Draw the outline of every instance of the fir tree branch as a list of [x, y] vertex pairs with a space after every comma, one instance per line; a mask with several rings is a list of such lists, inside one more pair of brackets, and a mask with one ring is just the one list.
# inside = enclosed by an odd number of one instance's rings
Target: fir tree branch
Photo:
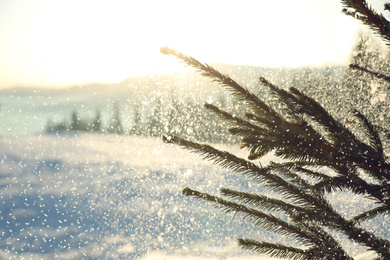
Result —
[[274, 110], [257, 97], [257, 96], [247, 89], [241, 86], [227, 75], [224, 75], [207, 64], [203, 64], [198, 61], [192, 57], [183, 54], [175, 50], [171, 49], [167, 47], [160, 48], [160, 52], [167, 55], [171, 55], [175, 56], [181, 60], [188, 65], [198, 70], [203, 76], [212, 78], [215, 81], [221, 84], [231, 91], [238, 99], [244, 101], [249, 102], [253, 110], [260, 115], [264, 117], [268, 117], [270, 121], [274, 121], [279, 122], [279, 124], [283, 123], [281, 116]]
[[226, 196], [232, 199], [238, 200], [241, 203], [247, 204], [253, 207], [255, 207], [261, 210], [274, 211], [281, 211], [291, 216], [297, 214], [297, 213], [306, 214], [310, 215], [312, 213], [312, 209], [305, 208], [293, 205], [277, 199], [272, 198], [262, 195], [246, 193], [224, 188], [221, 188], [221, 195]]
[[[333, 154], [335, 154], [339, 151], [333, 147], [310, 126], [305, 122], [303, 121], [298, 124], [292, 123], [285, 124], [284, 126], [276, 125], [267, 128], [263, 134], [259, 136], [246, 136], [242, 140], [242, 142], [248, 143], [250, 147], [259, 150], [261, 155], [261, 149], [265, 149], [268, 151], [275, 150], [277, 155], [287, 159], [302, 161], [303, 160], [309, 160], [318, 162], [321, 161], [327, 161], [329, 165], [334, 161]], [[247, 113], [247, 118], [258, 121], [258, 117], [255, 115]]]
[[276, 169], [279, 167], [288, 168], [286, 169], [292, 170], [296, 170], [303, 167], [315, 168], [319, 168], [324, 167], [328, 165], [328, 163], [324, 162], [314, 163], [310, 161], [292, 161], [280, 163], [278, 163], [271, 161], [268, 167], [275, 167]]
[[320, 162], [300, 161], [277, 163], [271, 161], [268, 165], [267, 167], [263, 167], [263, 169], [269, 169], [273, 171], [276, 170], [283, 169], [291, 171], [295, 171], [300, 172], [304, 174], [308, 177], [318, 180], [327, 180], [331, 178], [331, 177], [325, 174], [308, 169], [307, 167], [314, 168], [325, 167], [329, 165], [328, 163]]
[[[294, 223], [298, 223], [301, 225], [305, 225], [305, 228], [309, 230], [318, 237], [322, 237], [321, 238], [322, 243], [328, 247], [336, 248], [339, 246], [337, 242], [330, 237], [326, 232], [316, 225], [312, 223], [314, 221], [321, 224], [328, 225], [330, 218], [324, 218], [323, 213], [327, 212], [328, 215], [332, 216], [332, 212], [328, 211], [323, 211], [319, 212], [313, 207], [301, 207], [276, 199], [272, 198], [262, 195], [246, 193], [224, 188], [221, 188], [221, 195], [226, 196], [232, 199], [239, 201], [240, 203], [247, 204], [258, 209], [277, 212], [280, 211], [288, 215], [292, 219]], [[307, 219], [310, 215], [310, 220]], [[305, 224], [303, 223], [308, 222]]]
[[353, 111], [356, 117], [360, 119], [364, 126], [366, 131], [366, 137], [369, 139], [371, 147], [375, 149], [377, 153], [378, 154], [371, 154], [375, 156], [377, 155], [379, 156], [375, 158], [378, 164], [384, 164], [385, 162], [383, 149], [381, 140], [378, 133], [374, 127], [368, 120], [368, 119], [357, 110], [355, 110]]
[[250, 239], [238, 239], [239, 244], [241, 248], [255, 252], [261, 254], [265, 254], [273, 257], [299, 260], [300, 259], [308, 259], [308, 254], [305, 250], [293, 247], [283, 246], [285, 245], [264, 242], [260, 242]]
[[367, 22], [367, 18], [364, 16], [363, 16], [358, 12], [354, 10], [346, 9], [344, 9], [342, 10], [344, 14], [352, 17], [360, 21], [364, 24], [368, 23]]
[[385, 203], [384, 201], [383, 194], [381, 194], [381, 186], [379, 185], [367, 183], [367, 182], [356, 175], [352, 175], [348, 176], [340, 176], [332, 177], [326, 180], [321, 181], [313, 186], [313, 191], [319, 190], [323, 190], [329, 192], [340, 190], [350, 190], [357, 194], [364, 195], [368, 194], [375, 198], [380, 202]]
[[320, 237], [323, 242], [322, 248], [319, 248], [313, 247], [307, 250], [309, 251], [311, 255], [315, 255], [317, 253], [316, 250], [320, 251], [319, 257], [323, 256], [324, 254], [329, 256], [330, 259], [346, 259], [351, 259], [341, 246], [339, 242], [337, 241], [323, 229], [317, 225], [314, 225], [309, 219], [308, 221], [308, 217], [306, 214], [306, 218], [300, 220], [300, 223], [306, 227], [306, 229]]
[[265, 136], [267, 131], [265, 128], [262, 128], [240, 118], [234, 116], [226, 112], [211, 104], [204, 104], [205, 108], [213, 112], [222, 118], [230, 122], [234, 126], [236, 125], [240, 127], [234, 127], [228, 130], [232, 135], [238, 135], [244, 138], [242, 143], [241, 148], [248, 147], [248, 148], [252, 147], [250, 154], [248, 157], [251, 160], [256, 159], [264, 155], [273, 149], [263, 149], [260, 153], [256, 152], [258, 146], [254, 146], [249, 143], [243, 141], [244, 139], [251, 138], [255, 136]]
[[383, 154], [380, 153], [381, 149], [378, 151], [359, 140], [346, 128], [342, 124], [338, 122], [320, 105], [316, 101], [294, 88], [290, 88], [291, 92], [299, 98], [301, 105], [297, 110], [298, 113], [306, 114], [321, 125], [327, 129], [328, 135], [333, 141], [334, 149], [333, 155], [335, 160], [335, 164], [329, 166], [336, 169], [338, 168], [335, 166], [346, 164], [355, 164], [363, 168], [375, 178], [379, 180], [390, 178], [390, 177], [384, 173], [390, 170], [390, 165], [386, 163]]
[[244, 206], [244, 205], [225, 200], [221, 198], [204, 193], [188, 188], [184, 188], [182, 193], [186, 196], [191, 196], [215, 203], [217, 207], [223, 208], [226, 213], [232, 212], [236, 212], [243, 213], [245, 217], [243, 218], [248, 218], [255, 226], [259, 226], [264, 229], [270, 231], [283, 235], [286, 235], [308, 246], [315, 245], [321, 245], [321, 243], [314, 235], [298, 226], [290, 224], [272, 215], [263, 213], [263, 212]]
[[309, 116], [313, 120], [326, 129], [327, 134], [328, 133], [331, 140], [336, 143], [337, 142], [341, 143], [345, 140], [340, 139], [347, 135], [350, 140], [353, 134], [344, 127], [337, 121], [316, 101], [295, 88], [290, 88], [291, 93], [296, 97], [296, 102], [297, 106], [294, 109], [296, 113], [305, 114]]
[[234, 116], [227, 112], [220, 109], [216, 106], [211, 104], [207, 104], [207, 103], [203, 106], [207, 109], [210, 110], [222, 118], [232, 122], [233, 125], [239, 125], [240, 127], [242, 126], [250, 129], [254, 131], [252, 132], [255, 133], [261, 134], [265, 129], [252, 124], [249, 122], [235, 116]]
[[274, 147], [272, 146], [266, 146], [265, 143], [259, 143], [261, 138], [269, 139], [273, 137], [266, 133], [267, 131], [265, 130], [261, 133], [256, 132], [251, 129], [243, 128], [239, 127], [229, 128], [229, 132], [233, 135], [238, 135], [242, 138], [241, 140], [241, 144], [240, 148], [248, 148], [250, 151], [248, 158], [250, 160], [254, 160], [260, 158], [266, 154], [272, 151]]
[[[191, 142], [185, 140], [174, 136], [164, 137], [164, 141], [170, 143], [175, 143], [194, 151], [204, 156], [205, 159], [212, 160], [223, 167], [227, 167], [235, 172], [241, 172], [242, 174], [251, 176], [255, 180], [259, 180], [266, 183], [264, 185], [271, 187], [276, 192], [284, 194], [285, 198], [302, 205], [313, 206], [317, 207], [322, 212], [327, 212], [325, 220], [331, 221], [327, 224], [331, 227], [341, 231], [345, 233], [353, 239], [370, 247], [375, 248], [381, 247], [388, 242], [378, 238], [376, 236], [361, 229], [356, 228], [345, 220], [338, 214], [324, 201], [316, 199], [304, 193], [294, 186], [285, 181], [279, 177], [263, 171], [252, 163], [246, 161], [226, 152], [219, 151], [212, 147]], [[340, 223], [335, 226], [331, 226], [336, 223]]]
[[[318, 103], [295, 88], [290, 88], [290, 92], [281, 89], [274, 85], [263, 77], [258, 78], [262, 84], [268, 87], [276, 98], [282, 103], [286, 105], [288, 114], [295, 118], [298, 122], [289, 124], [289, 130], [296, 130], [294, 139], [301, 137], [307, 138], [314, 143], [317, 151], [323, 150], [328, 152], [330, 154], [336, 154], [338, 151], [325, 139], [307, 123], [302, 119], [300, 115], [305, 114], [325, 128], [329, 138], [334, 144], [336, 138], [334, 133], [344, 132], [346, 129], [339, 123]], [[323, 159], [323, 154], [318, 155]], [[313, 154], [313, 148], [312, 152], [307, 154]]]
[[382, 206], [378, 207], [362, 213], [356, 216], [351, 219], [354, 223], [360, 223], [360, 222], [372, 219], [380, 215], [389, 214], [390, 212], [390, 207], [386, 206]]
[[303, 167], [297, 166], [296, 169], [298, 172], [302, 172], [303, 173], [307, 176], [311, 178], [313, 178], [319, 180], [327, 180], [332, 177], [327, 175], [320, 172], [315, 171], [311, 170], [308, 169]]
[[390, 83], [390, 77], [385, 75], [366, 68], [360, 66], [356, 64], [350, 64], [349, 67], [351, 69], [359, 70], [367, 73], [379, 79], [385, 80], [385, 81]]
[[382, 238], [377, 237], [376, 235], [364, 229], [354, 226], [354, 224], [350, 221], [347, 222], [342, 224], [344, 225], [342, 229], [346, 231], [347, 236], [351, 239], [359, 243], [368, 247], [372, 250], [375, 251], [383, 257], [383, 259], [390, 259], [390, 243], [389, 241]]
[[288, 115], [289, 115], [298, 122], [302, 120], [301, 116], [297, 113], [295, 111], [295, 106], [299, 104], [298, 103], [295, 97], [290, 93], [280, 88], [273, 84], [265, 78], [260, 76], [259, 80], [264, 86], [268, 87], [270, 91], [274, 98], [276, 98], [280, 103], [285, 105], [286, 106], [284, 110], [286, 111]]
[[172, 143], [177, 144], [191, 151], [201, 155], [206, 160], [212, 160], [216, 164], [222, 166], [220, 167], [231, 169], [233, 172], [240, 173], [249, 177], [254, 180], [265, 184], [265, 185], [282, 194], [288, 199], [292, 199], [296, 203], [308, 206], [322, 204], [317, 199], [305, 193], [298, 188], [284, 180], [278, 176], [264, 171], [253, 163], [245, 160], [225, 151], [221, 151], [205, 144], [201, 144], [189, 141], [173, 135], [163, 136], [163, 141], [167, 143]]
[[[249, 204], [260, 203], [258, 208], [267, 209], [273, 202], [282, 211], [288, 214], [288, 210], [301, 208], [310, 210], [311, 220], [304, 221], [308, 214], [296, 210], [298, 214], [292, 215], [292, 221], [300, 224], [294, 227], [308, 235], [318, 246], [328, 239], [319, 227], [310, 222], [318, 223], [344, 233], [351, 239], [369, 247], [390, 260], [390, 243], [355, 225], [356, 221], [348, 221], [338, 214], [322, 196], [322, 191], [315, 196], [315, 188], [330, 191], [334, 189], [349, 189], [358, 194], [367, 194], [381, 202], [390, 204], [390, 200], [385, 199], [387, 192], [382, 192], [387, 187], [370, 184], [359, 178], [356, 173], [357, 165], [379, 180], [390, 179], [389, 175], [390, 165], [385, 162], [381, 141], [374, 125], [370, 124], [363, 116], [357, 116], [363, 123], [370, 142], [370, 146], [361, 141], [342, 124], [337, 121], [317, 102], [293, 87], [289, 92], [279, 88], [262, 78], [260, 79], [264, 85], [268, 86], [272, 94], [283, 104], [290, 118], [281, 115], [245, 88], [206, 64], [202, 64], [193, 58], [163, 47], [160, 52], [173, 55], [200, 71], [202, 75], [210, 77], [229, 89], [239, 100], [248, 101], [254, 113], [247, 113], [247, 118], [258, 122], [261, 127], [244, 120], [236, 118], [212, 105], [206, 107], [235, 126], [229, 131], [242, 137], [242, 146], [250, 149], [250, 159], [259, 158], [267, 152], [275, 150], [275, 155], [295, 161], [278, 168], [260, 168], [252, 163], [226, 152], [220, 151], [210, 146], [187, 141], [175, 136], [164, 136], [165, 142], [178, 144], [221, 166], [243, 174], [282, 194], [284, 198], [292, 201], [295, 205], [265, 197], [261, 198], [249, 194], [228, 192], [224, 194]], [[266, 229], [272, 230], [276, 227], [270, 226], [274, 217], [236, 203], [185, 188], [184, 193], [214, 202], [229, 212], [233, 211], [242, 213], [252, 221]], [[332, 177], [306, 169], [308, 162], [332, 168], [342, 176]], [[298, 175], [290, 171], [291, 163], [302, 163], [303, 166], [295, 166], [295, 170], [308, 176], [320, 179], [320, 182], [312, 186]], [[328, 139], [323, 138], [311, 125], [303, 120], [308, 118], [322, 127]], [[357, 12], [364, 22], [368, 20], [357, 7]], [[328, 248], [337, 248], [337, 242], [328, 242]], [[375, 214], [367, 212], [365, 216], [357, 217], [358, 220]], [[345, 2], [366, 3], [362, 0]]]
[[[292, 172], [292, 171], [285, 167], [278, 167], [278, 174], [286, 178], [288, 178], [290, 183], [292, 183], [301, 189], [307, 191], [311, 189], [312, 185], [310, 185], [307, 181], [302, 178], [296, 173]], [[267, 166], [269, 167], [263, 167], [263, 169], [270, 169], [271, 171], [275, 170], [275, 167], [271, 166], [272, 167]]]
[[342, 251], [329, 250], [329, 248], [317, 247], [313, 247], [306, 250], [298, 248], [286, 246], [284, 245], [265, 242], [260, 242], [250, 239], [239, 239], [239, 244], [242, 248], [262, 254], [266, 254], [272, 257], [298, 260], [303, 259], [311, 259], [316, 260], [328, 259], [349, 260], [353, 260], [353, 258], [349, 257], [346, 252]]
[[[387, 44], [390, 44], [390, 24], [388, 20], [381, 14], [379, 14], [371, 8], [368, 5], [365, 0], [341, 0], [345, 7], [354, 9], [356, 13], [350, 12], [346, 9], [343, 9], [343, 12], [356, 18], [360, 20], [365, 24], [370, 26], [372, 30], [380, 35], [384, 39]], [[355, 15], [358, 14], [359, 16]]]
[[[352, 223], [345, 220], [326, 203], [304, 193], [294, 186], [285, 181], [279, 177], [263, 171], [252, 163], [239, 158], [229, 153], [220, 151], [208, 145], [203, 145], [192, 142], [173, 136], [167, 136], [163, 138], [165, 142], [178, 144], [186, 148], [194, 151], [204, 156], [205, 159], [212, 160], [217, 164], [230, 169], [236, 172], [241, 172], [242, 174], [251, 176], [255, 180], [259, 180], [266, 183], [264, 184], [270, 187], [276, 192], [278, 192], [284, 195], [286, 199], [290, 199], [295, 203], [310, 206], [316, 206], [322, 212], [328, 212], [324, 219], [324, 223], [329, 220], [328, 226], [343, 232], [348, 235], [351, 239], [363, 244], [375, 250], [388, 246], [390, 249], [390, 242], [376, 237], [375, 235], [360, 228], [355, 227]], [[390, 257], [390, 252], [388, 256]]]
[[[288, 125], [286, 132], [291, 130], [297, 133], [299, 132], [298, 136], [304, 136], [305, 140], [307, 138], [315, 143], [316, 143], [316, 147], [321, 147], [320, 149], [326, 150], [331, 153], [336, 151], [332, 148], [330, 144], [302, 118], [302, 111], [298, 110], [301, 109], [305, 106], [296, 94], [294, 95], [292, 90], [290, 89], [291, 92], [288, 92], [280, 88], [273, 84], [263, 77], [260, 77], [259, 80], [263, 85], [268, 87], [275, 98], [282, 104], [286, 106], [285, 110], [290, 117], [295, 120]], [[325, 120], [330, 118], [328, 117], [331, 115], [325, 114], [326, 118]]]
[[381, 203], [387, 206], [385, 207], [390, 207], [389, 195], [389, 190], [388, 186], [381, 185], [369, 183], [359, 177], [355, 174], [347, 176], [342, 176], [330, 177], [327, 179], [319, 182], [312, 186], [313, 192], [320, 190], [323, 190], [323, 192], [330, 192], [340, 190], [349, 190], [357, 194], [364, 195], [368, 195], [372, 200], [376, 200], [377, 203]]
[[290, 88], [290, 93], [276, 86], [261, 76], [259, 79], [262, 84], [268, 87], [276, 98], [283, 104], [288, 108], [288, 112], [290, 115], [295, 117], [298, 121], [302, 121], [300, 114], [304, 114], [309, 115], [311, 118], [324, 127], [330, 132], [341, 132], [342, 128], [340, 124], [317, 102], [313, 99], [304, 94], [296, 88]]

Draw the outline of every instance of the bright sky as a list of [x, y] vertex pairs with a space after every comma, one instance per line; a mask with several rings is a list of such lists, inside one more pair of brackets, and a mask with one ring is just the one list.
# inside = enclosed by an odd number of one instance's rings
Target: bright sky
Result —
[[[169, 0], [116, 1], [80, 0], [53, 1], [47, 0], [0, 0], [0, 88], [18, 85], [29, 86], [61, 86], [90, 82], [118, 82], [130, 76], [143, 75], [155, 71], [167, 72], [184, 66], [171, 57], [165, 57], [159, 53], [159, 47], [168, 46], [205, 62], [219, 62], [268, 66], [293, 66], [347, 63], [359, 23], [341, 13], [341, 5], [339, 0], [245, 0], [235, 1], [199, 0], [195, 1]], [[383, 4], [384, 1], [376, 0], [376, 4]]]

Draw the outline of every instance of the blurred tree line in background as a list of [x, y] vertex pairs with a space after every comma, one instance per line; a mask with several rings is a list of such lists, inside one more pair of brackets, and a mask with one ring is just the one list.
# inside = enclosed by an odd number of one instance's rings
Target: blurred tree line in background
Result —
[[[166, 132], [184, 135], [185, 136], [191, 136], [201, 141], [209, 141], [219, 143], [225, 143], [234, 142], [228, 138], [225, 123], [220, 123], [214, 114], [204, 114], [203, 106], [196, 102], [195, 98], [188, 97], [183, 99], [174, 95], [171, 93], [165, 97], [158, 93], [150, 94], [145, 100], [130, 100], [128, 104], [119, 105], [119, 101], [114, 101], [111, 110], [109, 119], [103, 120], [101, 109], [96, 109], [94, 118], [82, 117], [79, 112], [75, 109], [68, 118], [65, 116], [62, 122], [56, 123], [49, 119], [46, 125], [46, 132], [62, 132], [66, 131], [89, 132], [105, 133], [124, 134], [142, 136], [160, 136]], [[213, 102], [223, 107], [227, 106], [229, 101], [227, 96], [219, 95]], [[122, 119], [125, 113], [129, 113], [131, 118], [129, 124], [125, 124]]]
[[[166, 93], [156, 92], [149, 93], [141, 98], [130, 98], [127, 104], [114, 99], [110, 111], [103, 111], [109, 114], [110, 118], [103, 120], [101, 110], [97, 109], [93, 118], [82, 118], [76, 108], [68, 118], [58, 123], [49, 120], [46, 125], [46, 132], [77, 131], [123, 134], [142, 136], [160, 136], [164, 133], [169, 133], [201, 142], [224, 143], [238, 143], [237, 139], [228, 134], [226, 123], [218, 118], [214, 113], [206, 113], [200, 100], [205, 99], [191, 95], [187, 95], [173, 88]], [[387, 103], [387, 92], [388, 86], [383, 82], [374, 81], [368, 74], [359, 70], [343, 68], [341, 74], [339, 66], [328, 66], [320, 69], [310, 68], [295, 70], [282, 85], [286, 87], [295, 87], [315, 99], [339, 119], [349, 117], [344, 113], [349, 113], [353, 108], [357, 108], [373, 122], [379, 121], [388, 126], [389, 122], [385, 115], [390, 113]], [[379, 71], [386, 74], [385, 68], [389, 68], [390, 59], [389, 54], [384, 52], [379, 43], [373, 45], [374, 37], [368, 32], [360, 32], [350, 59], [351, 64], [357, 64], [374, 71]], [[243, 104], [235, 103], [231, 97], [224, 92], [208, 91], [208, 102], [228, 111], [239, 117], [244, 109], [239, 109]], [[250, 90], [265, 100], [271, 100], [271, 97], [267, 97], [260, 87], [252, 86]], [[132, 119], [124, 124], [123, 118], [125, 114]]]

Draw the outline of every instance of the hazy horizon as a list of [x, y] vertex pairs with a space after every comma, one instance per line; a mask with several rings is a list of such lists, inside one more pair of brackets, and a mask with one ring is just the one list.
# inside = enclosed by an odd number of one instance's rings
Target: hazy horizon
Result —
[[[26, 0], [0, 2], [0, 36], [3, 40], [3, 47], [0, 51], [0, 89], [16, 86], [64, 87], [93, 82], [112, 83], [119, 82], [129, 77], [147, 75], [151, 73], [167, 73], [181, 70], [185, 66], [173, 58], [162, 55], [159, 51], [160, 47], [168, 46], [207, 63], [220, 63], [276, 67], [318, 66], [328, 64], [347, 64], [357, 33], [361, 27], [359, 22], [341, 13], [342, 6], [339, 0], [300, 0], [293, 3], [287, 0], [273, 1], [241, 1], [239, 4], [233, 1], [163, 1], [145, 1], [141, 2], [127, 1], [77, 1], [55, 2], [44, 0], [30, 2]], [[382, 10], [383, 1], [379, 0], [373, 2], [376, 10]]]
[[[46, 90], [55, 89], [65, 89], [89, 86], [108, 85], [114, 86], [119, 85], [124, 82], [132, 79], [136, 79], [143, 78], [152, 81], [157, 78], [162, 77], [168, 77], [172, 78], [176, 75], [179, 75], [185, 77], [190, 74], [198, 75], [194, 69], [186, 66], [181, 63], [173, 57], [170, 58], [176, 62], [183, 67], [176, 70], [177, 71], [165, 72], [150, 72], [143, 75], [134, 75], [126, 77], [117, 81], [107, 82], [101, 81], [97, 81], [73, 82], [65, 85], [37, 84], [17, 84], [3, 87], [2, 89], [0, 86], [0, 91], [4, 90], [21, 89], [42, 89]], [[220, 71], [225, 73], [226, 67], [231, 68], [240, 68], [240, 71], [251, 68], [252, 69], [257, 69], [257, 68], [261, 71], [262, 69], [269, 70], [275, 70], [275, 72], [279, 70], [292, 71], [297, 71], [307, 69], [309, 68], [314, 70], [321, 69], [329, 67], [339, 67], [348, 66], [348, 64], [332, 64], [334, 65], [327, 64], [308, 66], [310, 65], [294, 66], [261, 66], [245, 64], [233, 64], [216, 62], [206, 63], [211, 66]], [[237, 79], [233, 72], [227, 74], [233, 78], [233, 79]], [[254, 79], [257, 77], [254, 75]]]

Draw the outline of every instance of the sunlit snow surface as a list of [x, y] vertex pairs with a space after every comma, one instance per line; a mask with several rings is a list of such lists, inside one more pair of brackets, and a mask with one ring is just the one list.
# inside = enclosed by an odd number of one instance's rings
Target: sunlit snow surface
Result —
[[230, 176], [223, 170], [203, 161], [199, 157], [172, 145], [163, 144], [161, 140], [156, 138], [139, 138], [110, 135], [83, 135], [67, 134], [0, 139], [2, 149], [1, 162], [0, 192], [1, 200], [0, 238], [1, 255], [6, 258], [18, 255], [33, 256], [37, 258], [78, 258], [83, 257], [102, 258], [134, 258], [147, 255], [157, 251], [165, 254], [202, 255], [200, 256], [222, 255], [229, 251], [230, 256], [244, 253], [234, 245], [238, 234], [243, 235], [242, 230], [249, 230], [249, 226], [240, 226], [240, 221], [236, 221], [203, 202], [181, 196], [181, 188], [188, 186], [216, 193], [221, 184], [244, 186], [242, 178]]
[[[216, 194], [221, 186], [245, 191], [249, 189], [253, 192], [262, 192], [255, 184], [250, 184], [241, 176], [229, 172], [178, 147], [163, 143], [160, 139], [124, 136], [92, 134], [39, 135], [17, 138], [1, 138], [0, 191], [0, 259], [18, 259], [23, 256], [29, 259], [138, 259], [256, 259], [252, 255], [236, 246], [237, 237], [247, 237], [268, 241], [275, 239], [274, 235], [262, 231], [245, 222], [238, 216], [227, 215], [214, 208], [208, 203], [181, 195], [182, 188], [189, 187]], [[243, 153], [228, 147], [221, 147], [231, 150], [237, 154]]]

